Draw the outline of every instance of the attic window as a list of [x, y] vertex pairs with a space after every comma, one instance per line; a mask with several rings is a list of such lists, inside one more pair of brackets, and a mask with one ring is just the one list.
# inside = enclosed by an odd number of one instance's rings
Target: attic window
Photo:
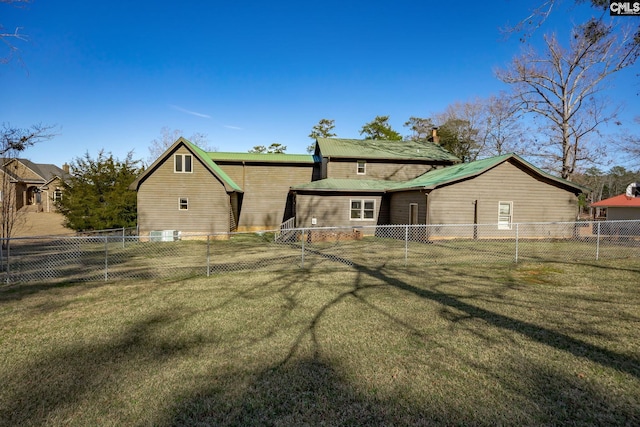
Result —
[[366, 174], [366, 161], [357, 161], [357, 173], [358, 175], [362, 175]]
[[174, 173], [192, 173], [192, 156], [189, 154], [176, 154], [174, 157]]

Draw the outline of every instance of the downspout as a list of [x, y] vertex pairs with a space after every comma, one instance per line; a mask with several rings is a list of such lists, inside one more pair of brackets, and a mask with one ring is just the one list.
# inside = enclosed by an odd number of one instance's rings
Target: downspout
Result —
[[423, 191], [425, 198], [425, 205], [426, 209], [425, 216], [425, 232], [426, 242], [430, 241], [430, 202], [429, 193], [425, 190], [423, 188], [422, 192]]
[[244, 191], [246, 187], [245, 185], [246, 175], [246, 162], [244, 161], [242, 161], [243, 170], [242, 177], [242, 190]]

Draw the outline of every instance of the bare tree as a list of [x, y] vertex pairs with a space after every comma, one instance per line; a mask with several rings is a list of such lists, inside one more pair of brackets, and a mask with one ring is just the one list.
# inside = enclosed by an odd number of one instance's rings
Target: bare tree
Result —
[[[151, 164], [159, 157], [172, 145], [181, 137], [185, 135], [181, 129], [171, 129], [165, 126], [161, 128], [161, 136], [151, 141], [151, 145], [149, 147], [149, 156], [147, 160], [147, 165]], [[217, 148], [209, 145], [208, 136], [205, 134], [196, 132], [186, 139], [188, 140], [200, 148], [206, 151], [217, 151]]]
[[487, 118], [487, 111], [484, 100], [479, 99], [475, 99], [471, 101], [459, 102], [452, 103], [442, 112], [435, 115], [435, 120], [438, 124], [438, 131], [440, 142], [442, 146], [465, 162], [473, 161], [479, 158], [484, 151], [484, 147]]
[[26, 129], [13, 127], [7, 123], [3, 123], [0, 133], [0, 235], [4, 248], [11, 237], [15, 226], [23, 220], [23, 216], [20, 210], [21, 202], [18, 198], [22, 193], [18, 186], [17, 177], [11, 165], [15, 165], [15, 160], [22, 151], [40, 142], [51, 139], [54, 135], [54, 126], [35, 125]]
[[595, 162], [603, 153], [590, 137], [597, 133], [598, 126], [614, 118], [617, 112], [607, 108], [606, 100], [597, 96], [604, 88], [605, 79], [612, 74], [634, 64], [640, 49], [638, 44], [629, 43], [629, 38], [634, 38], [630, 32], [614, 33], [600, 21], [593, 20], [573, 29], [569, 49], [562, 48], [555, 35], [545, 35], [545, 50], [542, 56], [530, 48], [520, 56], [515, 58], [507, 68], [497, 72], [498, 78], [511, 85], [523, 112], [532, 113], [542, 121], [541, 128], [546, 130], [546, 137], [539, 140], [536, 149], [565, 179], [571, 177], [579, 163]]
[[484, 101], [485, 115], [484, 129], [481, 132], [483, 151], [479, 154], [482, 156], [489, 156], [500, 155], [508, 153], [527, 154], [525, 145], [528, 140], [527, 133], [523, 128], [520, 111], [517, 100], [505, 93], [500, 93], [499, 95], [490, 97]]
[[[8, 52], [3, 54], [0, 57], [0, 64], [5, 64], [10, 62], [18, 53], [18, 48], [14, 43], [15, 40], [26, 41], [27, 40], [26, 36], [21, 33], [22, 28], [18, 26], [13, 28], [7, 29], [0, 22], [0, 40]], [[0, 0], [1, 3], [17, 6], [23, 6], [31, 2], [31, 0]]]
[[[635, 167], [640, 167], [640, 135], [626, 130], [622, 134], [615, 137], [611, 142], [621, 148], [622, 152], [628, 156], [630, 164]], [[634, 121], [640, 126], [640, 116], [635, 116]]]

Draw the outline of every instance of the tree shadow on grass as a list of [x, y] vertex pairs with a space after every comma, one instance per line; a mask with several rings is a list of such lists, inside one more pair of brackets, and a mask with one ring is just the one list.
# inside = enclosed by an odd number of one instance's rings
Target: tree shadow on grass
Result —
[[[364, 303], [378, 315], [415, 335], [421, 335], [420, 329], [375, 304], [375, 293], [364, 300], [362, 293], [366, 290], [389, 287], [461, 313], [468, 319], [479, 319], [498, 329], [521, 335], [531, 340], [639, 378], [638, 358], [621, 355], [552, 330], [475, 306], [443, 291], [434, 291], [443, 280], [433, 278], [426, 289], [391, 276], [384, 271], [359, 266], [354, 282], [345, 284], [295, 326], [298, 333], [280, 354], [282, 359], [276, 363], [264, 362], [253, 368], [234, 367], [224, 372], [211, 370], [191, 389], [170, 392], [172, 401], [153, 413], [146, 412], [137, 419], [139, 425], [410, 425], [583, 424], [634, 424], [639, 418], [637, 406], [619, 396], [606, 396], [603, 391], [586, 383], [581, 379], [530, 362], [521, 367], [514, 363], [511, 368], [519, 370], [522, 383], [505, 379], [491, 371], [486, 373], [496, 388], [508, 388], [522, 399], [515, 403], [524, 406], [508, 413], [500, 412], [504, 407], [487, 408], [469, 398], [461, 403], [446, 399], [468, 390], [450, 390], [444, 398], [428, 389], [418, 389], [421, 399], [412, 400], [401, 394], [374, 395], [366, 392], [367, 385], [357, 384], [346, 377], [338, 354], [329, 355], [324, 351], [319, 326], [323, 318], [331, 315], [331, 308], [351, 298]], [[94, 396], [108, 394], [101, 389], [118, 389], [118, 381], [135, 366], [149, 360], [169, 363], [186, 353], [204, 346], [232, 345], [228, 343], [217, 343], [204, 331], [196, 330], [185, 336], [148, 340], [158, 330], [185, 314], [175, 307], [174, 312], [152, 315], [132, 325], [116, 338], [104, 342], [80, 344], [60, 348], [20, 369], [0, 392], [0, 425], [26, 425], [65, 424], [68, 409], [73, 415], [92, 410], [88, 407]], [[270, 279], [282, 296], [280, 311], [266, 313], [284, 322], [288, 314], [301, 302], [291, 282], [313, 287], [313, 273], [304, 274], [292, 280], [291, 275], [284, 273]], [[257, 285], [252, 285], [230, 297], [242, 301], [258, 301], [270, 291]], [[447, 357], [455, 357], [468, 366], [474, 367], [463, 353], [449, 347]], [[265, 331], [263, 339], [275, 334], [281, 325], [276, 320], [271, 330]], [[230, 352], [242, 352], [251, 340], [244, 340]], [[225, 298], [218, 307], [227, 309], [230, 301]], [[311, 343], [311, 351], [306, 351], [304, 340]], [[595, 417], [591, 411], [600, 411], [603, 415]], [[567, 407], [560, 413], [555, 413], [559, 407]], [[411, 387], [411, 379], [406, 379], [406, 386]], [[118, 419], [103, 422], [118, 424]], [[79, 425], [81, 420], [70, 418]]]
[[375, 270], [359, 265], [358, 270], [364, 274], [382, 281], [394, 287], [419, 297], [433, 301], [444, 306], [458, 310], [471, 318], [480, 319], [495, 327], [520, 334], [540, 343], [561, 350], [568, 352], [577, 357], [584, 357], [603, 366], [610, 367], [640, 378], [640, 358], [627, 356], [583, 341], [557, 331], [491, 311], [460, 300], [459, 298], [443, 293], [435, 292], [425, 288], [421, 288], [390, 276], [381, 270]]
[[10, 373], [11, 378], [0, 378], [3, 387], [0, 391], [0, 425], [5, 426], [28, 425], [44, 425], [58, 419], [54, 424], [66, 424], [58, 418], [65, 419], [65, 411], [87, 403], [91, 396], [99, 396], [105, 389], [116, 387], [118, 379], [122, 377], [121, 371], [131, 371], [131, 364], [167, 360], [202, 344], [202, 336], [169, 339], [159, 342], [147, 338], [156, 330], [173, 321], [174, 317], [168, 314], [150, 316], [143, 320], [132, 325], [115, 339], [103, 342], [81, 344], [70, 346], [60, 342], [60, 347], [45, 354], [38, 359]]
[[[168, 420], [158, 420], [160, 425], [251, 426], [249, 425], [280, 426], [325, 425], [329, 426], [344, 425], [397, 425], [399, 407], [394, 407], [387, 402], [373, 400], [358, 395], [351, 386], [334, 368], [331, 364], [312, 358], [293, 361], [256, 373], [241, 395], [231, 399], [225, 395], [225, 391], [214, 387], [198, 390], [171, 411]], [[212, 383], [226, 383], [229, 379], [215, 378]]]

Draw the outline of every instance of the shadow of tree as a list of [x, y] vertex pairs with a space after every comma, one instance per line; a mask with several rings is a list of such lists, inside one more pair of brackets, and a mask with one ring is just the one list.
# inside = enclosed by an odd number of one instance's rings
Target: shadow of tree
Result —
[[[577, 373], [574, 377], [538, 362], [507, 355], [497, 362], [518, 374], [507, 378], [484, 364], [479, 364], [462, 351], [446, 346], [446, 333], [437, 338], [446, 353], [440, 357], [450, 358], [489, 378], [486, 393], [512, 398], [489, 408], [483, 399], [470, 408], [467, 401], [455, 401], [456, 394], [465, 394], [465, 378], [459, 379], [460, 390], [439, 390], [439, 372], [433, 373], [435, 391], [420, 385], [410, 397], [401, 389], [379, 394], [371, 393], [349, 375], [341, 354], [324, 348], [322, 322], [332, 315], [332, 309], [345, 302], [362, 305], [383, 321], [424, 341], [434, 339], [400, 315], [380, 306], [377, 291], [394, 290], [397, 294], [426, 301], [441, 309], [440, 316], [449, 325], [475, 318], [510, 336], [518, 336], [635, 378], [640, 378], [639, 359], [597, 346], [560, 332], [474, 305], [464, 298], [440, 288], [451, 285], [452, 278], [426, 277], [419, 286], [396, 277], [388, 271], [356, 265], [354, 278], [347, 283], [333, 285], [330, 295], [302, 317], [287, 326], [296, 330], [292, 338], [272, 353], [277, 357], [248, 367], [231, 364], [229, 369], [210, 369], [190, 387], [169, 393], [170, 400], [140, 416], [138, 425], [375, 425], [639, 425], [640, 409], [630, 396], [606, 394], [611, 391]], [[60, 347], [15, 372], [0, 395], [0, 425], [27, 425], [66, 424], [60, 417], [70, 407], [84, 408], [101, 389], [118, 389], [118, 383], [138, 365], [151, 361], [162, 367], [204, 347], [227, 346], [227, 354], [239, 352], [261, 340], [266, 347], [294, 310], [307, 303], [301, 290], [306, 286], [321, 286], [321, 277], [312, 272], [303, 272], [293, 276], [288, 272], [273, 273], [265, 283], [260, 281], [237, 290], [229, 289], [229, 297], [216, 299], [217, 305], [200, 307], [211, 315], [218, 310], [234, 310], [234, 303], [261, 303], [275, 292], [279, 295], [277, 310], [265, 312], [273, 321], [258, 336], [250, 335], [234, 341], [219, 342], [206, 330], [197, 328], [184, 335], [159, 339], [155, 332], [173, 323], [176, 319], [200, 314], [195, 308], [173, 305], [149, 315], [107, 340]], [[423, 363], [421, 348], [409, 356], [415, 364]], [[252, 325], [264, 319], [247, 319], [245, 327]], [[402, 386], [411, 389], [411, 378], [406, 378]], [[438, 364], [425, 364], [422, 369], [434, 369]], [[443, 372], [442, 382], [450, 385]], [[118, 419], [104, 421], [117, 425]], [[473, 270], [469, 275], [481, 279]], [[508, 406], [519, 407], [509, 412]]]
[[149, 340], [148, 336], [155, 330], [171, 322], [174, 318], [171, 314], [151, 315], [142, 321], [132, 325], [116, 339], [100, 343], [87, 343], [82, 345], [66, 346], [62, 342], [59, 349], [52, 351], [37, 361], [26, 365], [20, 371], [12, 372], [12, 380], [4, 379], [4, 388], [0, 394], [0, 425], [8, 426], [25, 425], [45, 425], [55, 419], [58, 410], [64, 411], [104, 389], [115, 386], [122, 370], [131, 368], [130, 364], [146, 360], [168, 360], [203, 343], [203, 336], [193, 336], [186, 339], [176, 339], [159, 342]]
[[554, 330], [521, 320], [512, 318], [463, 301], [457, 297], [423, 288], [418, 287], [388, 275], [381, 270], [375, 270], [362, 266], [358, 266], [359, 271], [373, 278], [381, 280], [390, 285], [419, 297], [431, 300], [440, 304], [445, 307], [453, 308], [460, 311], [473, 318], [481, 319], [491, 325], [504, 330], [508, 330], [525, 336], [533, 340], [557, 349], [569, 352], [577, 357], [585, 357], [596, 363], [619, 370], [640, 379], [640, 358], [627, 356], [604, 348], [599, 347]]
[[[345, 379], [333, 368], [332, 364], [312, 358], [297, 360], [257, 373], [242, 395], [235, 399], [228, 400], [222, 391], [213, 387], [196, 391], [192, 397], [173, 409], [173, 415], [165, 422], [169, 425], [198, 425], [235, 426], [258, 425], [272, 426], [325, 425], [392, 425], [398, 422], [397, 413], [402, 408], [359, 396]], [[214, 383], [224, 383], [226, 379], [216, 379]]]

